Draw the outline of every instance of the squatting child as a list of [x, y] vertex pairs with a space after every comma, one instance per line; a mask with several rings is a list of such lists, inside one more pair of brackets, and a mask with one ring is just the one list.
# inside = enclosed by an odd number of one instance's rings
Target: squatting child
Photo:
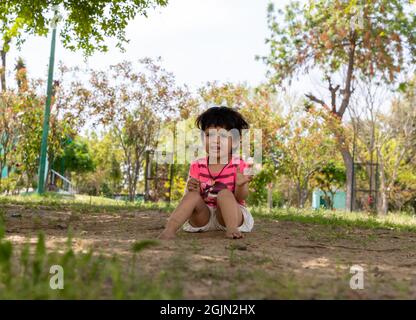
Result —
[[[228, 107], [211, 107], [204, 112], [196, 119], [196, 126], [203, 131], [202, 139], [205, 146], [206, 156], [196, 160], [191, 163], [185, 194], [176, 209], [172, 212], [164, 230], [160, 235], [159, 239], [173, 239], [180, 228], [188, 232], [202, 232], [214, 230], [223, 230], [227, 238], [238, 239], [243, 237], [242, 232], [251, 232], [254, 224], [253, 218], [246, 206], [245, 201], [249, 193], [248, 185], [253, 176], [251, 170], [252, 164], [242, 159], [239, 154], [242, 130], [250, 128], [248, 124], [240, 113]], [[237, 157], [233, 151], [238, 150]]]

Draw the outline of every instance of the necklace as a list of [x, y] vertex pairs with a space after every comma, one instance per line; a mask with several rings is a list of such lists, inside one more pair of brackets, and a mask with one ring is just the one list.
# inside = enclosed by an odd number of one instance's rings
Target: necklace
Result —
[[218, 178], [226, 167], [227, 167], [229, 163], [226, 164], [216, 176], [215, 178], [212, 175], [209, 168], [209, 158], [208, 156], [207, 163], [207, 167], [209, 175], [211, 179], [210, 184], [215, 184], [215, 179]]

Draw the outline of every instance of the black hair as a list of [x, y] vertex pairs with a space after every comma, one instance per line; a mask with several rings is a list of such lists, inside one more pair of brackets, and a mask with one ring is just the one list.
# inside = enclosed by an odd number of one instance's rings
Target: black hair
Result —
[[198, 116], [196, 120], [196, 126], [200, 129], [204, 131], [210, 127], [221, 127], [227, 130], [237, 129], [241, 135], [242, 129], [248, 129], [249, 125], [243, 117], [239, 112], [231, 108], [223, 106], [219, 107], [212, 107], [208, 109]]

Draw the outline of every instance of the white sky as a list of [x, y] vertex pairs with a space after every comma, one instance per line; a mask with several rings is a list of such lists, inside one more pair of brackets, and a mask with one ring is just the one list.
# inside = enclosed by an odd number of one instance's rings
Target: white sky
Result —
[[[126, 60], [135, 60], [145, 57], [162, 57], [164, 69], [174, 73], [179, 84], [186, 84], [193, 90], [209, 81], [230, 82], [245, 82], [250, 85], [255, 86], [266, 80], [266, 66], [260, 61], [255, 60], [255, 55], [268, 55], [268, 49], [264, 39], [270, 34], [267, 25], [267, 6], [270, 0], [170, 0], [166, 7], [148, 11], [149, 18], [140, 16], [130, 23], [127, 29], [127, 38], [131, 40], [126, 46], [126, 52], [122, 52], [114, 46], [114, 41], [108, 41], [111, 49], [106, 53], [96, 53], [85, 62], [82, 52], [75, 53], [63, 48], [59, 41], [57, 42], [56, 63], [63, 61], [65, 65], [105, 69], [110, 65]], [[50, 50], [50, 34], [48, 38], [30, 36], [19, 52], [14, 46], [8, 56], [8, 70], [9, 86], [14, 80], [13, 68], [17, 57], [21, 56], [26, 63], [30, 78], [42, 78], [46, 81]], [[299, 96], [312, 91], [319, 98], [327, 95], [327, 87], [321, 82], [318, 72], [312, 72], [293, 82], [290, 92]], [[275, 6], [282, 7], [290, 0], [274, 0]]]
[[[266, 16], [268, 0], [170, 0], [168, 6], [149, 11], [149, 18], [138, 17], [128, 25], [127, 37], [131, 41], [126, 47], [126, 53], [121, 52], [113, 45], [108, 53], [98, 53], [87, 59], [87, 66], [94, 68], [104, 68], [111, 64], [115, 64], [123, 60], [135, 60], [147, 56], [154, 57], [161, 56], [163, 60], [163, 66], [169, 71], [174, 73], [179, 83], [185, 83], [192, 88], [196, 88], [208, 81], [217, 80], [221, 82], [246, 82], [251, 85], [255, 85], [265, 80], [265, 65], [261, 62], [254, 59], [255, 55], [267, 54], [267, 48], [264, 41], [268, 33]], [[29, 76], [35, 78], [46, 77], [50, 46], [50, 35], [49, 38], [35, 37], [30, 37], [19, 52], [13, 47], [8, 57], [10, 71], [18, 56], [22, 56], [28, 67]], [[73, 53], [63, 48], [58, 41], [56, 53], [56, 61], [62, 60], [67, 65], [86, 66], [82, 53]], [[278, 3], [289, 2], [285, 0]]]

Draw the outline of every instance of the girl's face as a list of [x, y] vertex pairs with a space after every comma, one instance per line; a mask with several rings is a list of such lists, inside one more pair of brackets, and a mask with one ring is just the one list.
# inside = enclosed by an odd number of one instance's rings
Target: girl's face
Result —
[[[225, 158], [228, 163], [228, 158], [232, 153], [233, 141], [231, 133], [225, 129], [221, 127], [208, 127], [204, 132], [204, 140], [206, 151], [210, 158], [220, 160]], [[219, 164], [223, 162], [218, 161]]]

